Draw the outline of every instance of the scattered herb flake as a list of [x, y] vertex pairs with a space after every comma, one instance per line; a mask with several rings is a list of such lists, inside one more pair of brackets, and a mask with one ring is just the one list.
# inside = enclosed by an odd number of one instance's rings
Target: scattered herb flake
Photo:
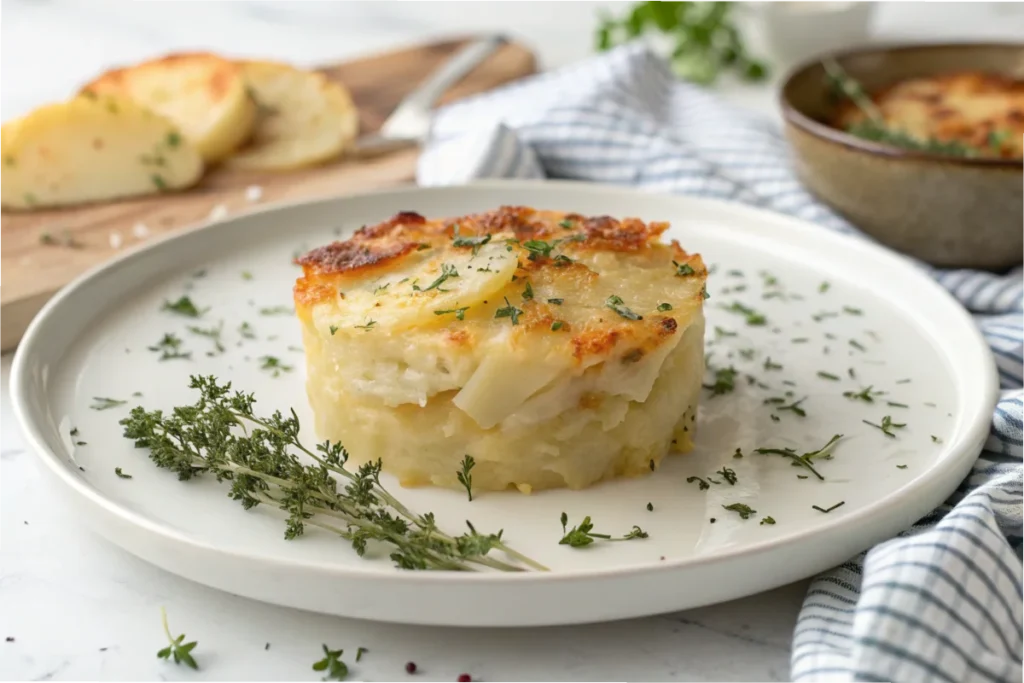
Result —
[[643, 317], [637, 314], [624, 305], [623, 299], [615, 295], [611, 295], [606, 300], [605, 305], [612, 310], [625, 319], [637, 321], [643, 319]]
[[547, 299], [547, 302], [554, 305], [561, 305], [564, 303], [564, 299], [560, 298], [549, 298], [551, 299]]
[[551, 325], [550, 329], [553, 331], [557, 331], [562, 329], [564, 325], [564, 321], [554, 321]]
[[730, 306], [723, 306], [723, 309], [729, 312], [736, 313], [744, 316], [748, 325], [753, 326], [763, 326], [767, 324], [767, 320], [764, 315], [744, 305], [738, 301], [734, 301]]
[[121, 400], [105, 397], [93, 397], [94, 402], [90, 407], [91, 409], [99, 411], [113, 408], [127, 403], [127, 400]]
[[828, 513], [844, 505], [846, 501], [842, 501], [828, 508], [823, 508], [817, 505], [812, 505], [812, 509], [816, 510], [823, 513]]
[[940, 437], [933, 435], [931, 435], [931, 439], [933, 443], [942, 443], [942, 439]]
[[737, 372], [734, 367], [730, 366], [726, 368], [718, 368], [714, 369], [715, 378], [713, 384], [703, 384], [704, 388], [712, 391], [713, 396], [721, 395], [732, 392], [735, 387], [735, 380]]
[[246, 270], [241, 272], [241, 276], [243, 280], [249, 281], [253, 280], [253, 276], [251, 272]]
[[294, 309], [288, 306], [282, 306], [262, 307], [259, 310], [259, 314], [267, 316], [276, 315], [289, 315], [294, 313]]
[[676, 276], [687, 276], [695, 274], [696, 271], [687, 263], [681, 264], [673, 260], [673, 264], [676, 268]]
[[817, 376], [821, 378], [833, 381], [839, 381], [840, 377], [834, 374], [828, 372], [822, 371], [818, 371]]
[[525, 287], [522, 297], [525, 300], [534, 300], [534, 294], [533, 289], [531, 283], [527, 280]]
[[887, 401], [886, 403], [888, 406], [902, 408], [909, 408], [909, 405], [902, 403], [891, 401]]
[[650, 502], [648, 502], [646, 506], [646, 508], [649, 512], [653, 512], [654, 508], [653, 504]]
[[617, 541], [648, 538], [649, 535], [638, 526], [634, 526], [630, 532], [621, 537], [613, 537], [607, 534], [596, 533], [592, 531], [593, 527], [590, 516], [586, 516], [578, 526], [574, 526], [571, 530], [567, 530], [568, 519], [567, 514], [563, 512], [560, 518], [564, 535], [558, 544], [573, 547], [585, 547], [597, 540]]
[[830, 283], [826, 281], [824, 281], [819, 285], [818, 290], [819, 293], [824, 293], [828, 291], [830, 287]]
[[124, 473], [121, 467], [115, 467], [114, 471], [116, 476], [123, 479], [133, 479], [132, 475]]
[[896, 438], [896, 434], [891, 431], [893, 429], [898, 429], [903, 428], [907, 425], [904, 423], [894, 423], [891, 418], [892, 417], [887, 415], [882, 418], [881, 424], [873, 423], [867, 420], [862, 420], [862, 422], [878, 429], [891, 438]]
[[244, 338], [249, 339], [255, 339], [255, 332], [251, 325], [247, 322], [243, 322], [239, 327], [238, 331], [240, 335]]
[[362, 325], [356, 325], [354, 329], [361, 329], [364, 331], [369, 331], [373, 329], [377, 325], [377, 321], [372, 319], [368, 319], [366, 323]]
[[276, 357], [267, 355], [260, 358], [261, 364], [260, 369], [269, 371], [274, 378], [278, 377], [283, 372], [291, 372], [293, 367], [283, 363]]
[[846, 313], [852, 315], [859, 316], [863, 315], [863, 311], [861, 309], [849, 306], [845, 306], [841, 309]]
[[859, 400], [868, 403], [874, 403], [874, 396], [883, 395], [885, 392], [873, 390], [873, 386], [869, 385], [858, 392], [850, 391], [843, 392], [843, 396], [852, 400]]
[[691, 476], [686, 479], [686, 483], [697, 483], [700, 491], [702, 491], [710, 489], [710, 484], [706, 481], [700, 477], [696, 476]]
[[862, 344], [855, 339], [849, 339], [849, 345], [854, 348], [858, 350], [863, 352], [867, 350]]
[[783, 365], [773, 362], [770, 357], [767, 357], [763, 365], [763, 366], [766, 371], [775, 370], [779, 370], [783, 369]]
[[772, 516], [766, 516], [761, 519], [759, 523], [761, 525], [774, 525], [777, 523]]
[[513, 326], [518, 324], [519, 315], [521, 315], [523, 311], [510, 304], [507, 297], [503, 297], [506, 304], [506, 307], [498, 308], [495, 312], [495, 319], [499, 318], [510, 317]]
[[466, 306], [468, 307], [463, 307], [454, 309], [436, 310], [434, 312], [435, 315], [455, 314], [456, 319], [461, 321], [464, 320], [465, 312], [470, 307]]
[[165, 301], [161, 310], [166, 310], [188, 317], [197, 318], [204, 314], [209, 308], [200, 310], [188, 296], [182, 296], [176, 302]]
[[492, 235], [488, 234], [480, 236], [461, 236], [459, 233], [459, 225], [454, 226], [453, 246], [458, 247], [471, 247], [473, 255], [476, 256], [480, 248], [490, 242]]
[[715, 473], [721, 475], [726, 482], [731, 485], [735, 485], [737, 481], [737, 477], [735, 471], [727, 467], [723, 467]]
[[674, 309], [670, 303], [661, 303], [657, 306], [657, 310], [662, 312], [670, 311]]
[[745, 504], [741, 503], [735, 503], [728, 505], [723, 505], [722, 507], [727, 510], [735, 512], [744, 520], [748, 519], [751, 515], [756, 514], [757, 511]]

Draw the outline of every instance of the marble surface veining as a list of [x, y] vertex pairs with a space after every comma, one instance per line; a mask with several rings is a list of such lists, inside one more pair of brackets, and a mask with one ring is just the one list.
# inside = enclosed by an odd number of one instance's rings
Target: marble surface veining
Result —
[[[320, 657], [320, 643], [352, 653], [360, 646], [369, 650], [352, 669], [353, 680], [406, 680], [405, 662], [416, 662], [422, 680], [453, 680], [462, 672], [482, 680], [787, 680], [788, 650], [805, 586], [803, 582], [749, 598], [675, 614], [599, 625], [525, 629], [466, 629], [413, 627], [346, 620], [271, 606], [208, 589], [150, 566], [92, 534], [62, 509], [59, 496], [24, 445], [9, 404], [10, 357], [3, 357], [0, 437], [0, 678], [7, 680], [101, 679], [106, 680], [318, 680], [310, 665]], [[547, 68], [585, 58], [591, 52], [593, 21], [597, 8], [621, 3], [546, 3], [542, 11], [515, 3], [128, 2], [36, 0], [3, 0], [0, 114], [5, 121], [40, 104], [63, 98], [103, 68], [173, 50], [201, 49], [309, 64], [331, 62], [407, 43], [475, 31], [503, 30], [531, 46]], [[907, 3], [880, 6], [872, 33], [877, 40], [994, 39], [1024, 35], [1022, 12], [985, 3], [933, 4]], [[167, 608], [173, 631], [198, 640], [199, 672], [178, 668], [154, 657], [164, 642], [159, 607]], [[756, 87], [725, 81], [721, 93], [739, 104], [768, 113], [774, 110], [774, 80]]]

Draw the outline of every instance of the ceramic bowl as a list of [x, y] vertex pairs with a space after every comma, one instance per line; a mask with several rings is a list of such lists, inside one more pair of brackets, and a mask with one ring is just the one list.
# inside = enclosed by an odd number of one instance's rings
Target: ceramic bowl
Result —
[[[785, 80], [780, 97], [785, 126], [798, 174], [810, 191], [853, 223], [889, 247], [937, 266], [1000, 270], [1021, 263], [1024, 246], [1024, 165], [1021, 160], [959, 158], [907, 150], [861, 139], [825, 124], [835, 105], [819, 59], [797, 68]], [[1024, 44], [945, 44], [861, 49], [833, 55], [838, 63], [869, 92], [903, 79], [966, 70], [984, 70], [1024, 78]]]

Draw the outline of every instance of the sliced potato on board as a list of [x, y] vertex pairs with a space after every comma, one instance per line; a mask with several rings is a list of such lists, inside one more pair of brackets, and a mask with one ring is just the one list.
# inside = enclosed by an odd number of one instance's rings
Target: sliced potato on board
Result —
[[83, 95], [66, 102], [42, 107], [24, 117], [3, 125], [0, 146], [3, 162], [2, 207], [22, 209], [65, 205], [142, 195], [189, 187], [202, 176], [203, 162], [198, 152], [169, 120], [137, 105], [130, 99], [112, 96]]
[[206, 53], [183, 53], [170, 55], [129, 67], [108, 71], [84, 87], [83, 91], [101, 94], [116, 94], [125, 96], [171, 120], [200, 152], [205, 161], [211, 162], [223, 159], [243, 144], [251, 134], [257, 118], [257, 108], [249, 94], [239, 65], [218, 56]]
[[317, 164], [337, 156], [355, 139], [358, 129], [358, 114], [347, 89], [319, 73], [300, 70], [285, 64], [266, 62], [242, 62], [243, 73], [260, 110], [260, 117], [250, 144], [229, 159], [229, 164], [235, 167], [254, 170], [286, 170]]

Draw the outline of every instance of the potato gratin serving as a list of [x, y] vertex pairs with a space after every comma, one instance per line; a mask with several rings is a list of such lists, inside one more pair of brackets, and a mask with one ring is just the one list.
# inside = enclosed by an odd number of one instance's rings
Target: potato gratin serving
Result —
[[356, 464], [379, 458], [404, 486], [433, 485], [458, 488], [457, 472], [466, 454], [474, 457], [473, 490], [582, 488], [604, 479], [650, 473], [670, 450], [689, 450], [703, 374], [705, 267], [700, 256], [658, 240], [669, 224], [503, 206], [494, 212], [433, 221], [408, 211], [356, 232], [351, 239], [318, 248], [298, 259], [304, 271], [294, 287], [294, 300], [302, 325], [308, 369], [308, 392], [319, 437], [344, 442]]

